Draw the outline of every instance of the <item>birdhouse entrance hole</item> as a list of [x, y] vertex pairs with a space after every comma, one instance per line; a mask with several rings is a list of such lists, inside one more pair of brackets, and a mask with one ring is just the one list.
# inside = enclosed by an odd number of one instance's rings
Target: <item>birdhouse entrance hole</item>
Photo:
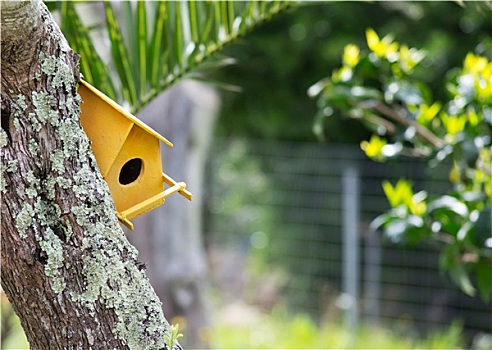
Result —
[[142, 171], [142, 167], [143, 163], [140, 158], [133, 158], [124, 164], [120, 171], [119, 178], [119, 183], [123, 185], [128, 185], [136, 181], [139, 177]]
[[[129, 113], [120, 106], [82, 79], [79, 86], [79, 92], [82, 99], [80, 121], [91, 142], [93, 152], [102, 175], [106, 181], [113, 197], [118, 219], [132, 230], [134, 225], [129, 221], [147, 212], [164, 203], [166, 198], [176, 192], [191, 200], [193, 195], [187, 190], [185, 182], [176, 182], [162, 171], [160, 147], [161, 142], [172, 148], [173, 144]], [[108, 126], [111, 125], [111, 132], [107, 132]]]

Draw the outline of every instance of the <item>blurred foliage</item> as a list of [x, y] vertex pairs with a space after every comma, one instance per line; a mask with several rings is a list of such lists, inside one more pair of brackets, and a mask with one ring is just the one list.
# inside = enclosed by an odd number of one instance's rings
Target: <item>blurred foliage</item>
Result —
[[[446, 162], [452, 165], [448, 176], [454, 185], [452, 191], [444, 196], [431, 197], [424, 191], [414, 192], [410, 183], [402, 178], [394, 186], [388, 182], [383, 182], [383, 189], [393, 209], [377, 218], [372, 224], [373, 228], [383, 228], [386, 236], [395, 243], [417, 243], [423, 240], [431, 240], [437, 243], [441, 252], [441, 267], [467, 295], [474, 295], [477, 287], [484, 299], [492, 298], [492, 230], [491, 223], [492, 201], [492, 64], [488, 57], [470, 52], [465, 55], [462, 67], [450, 69], [439, 81], [442, 91], [447, 91], [442, 100], [435, 100], [434, 89], [416, 73], [428, 53], [395, 41], [393, 35], [388, 34], [381, 38], [372, 28], [365, 31], [368, 50], [361, 49], [355, 44], [346, 44], [342, 57], [342, 66], [310, 88], [308, 93], [317, 99], [318, 112], [315, 125], [318, 133], [322, 134], [324, 130], [324, 120], [331, 117], [335, 109], [345, 116], [361, 121], [373, 134], [369, 141], [361, 141], [361, 147], [369, 157], [379, 161], [404, 155], [426, 158], [430, 167]], [[432, 63], [422, 68], [427, 72], [432, 72], [434, 67]], [[478, 45], [474, 52], [481, 52], [485, 42]]]
[[20, 323], [19, 319], [15, 313], [4, 292], [1, 290], [0, 295], [1, 328], [0, 348], [5, 350], [18, 349], [28, 349], [29, 345]]
[[[446, 95], [439, 85], [439, 80], [450, 68], [460, 65], [465, 54], [479, 45], [480, 54], [489, 48], [486, 39], [492, 29], [490, 18], [484, 11], [481, 3], [468, 3], [462, 8], [457, 2], [304, 2], [258, 27], [244, 40], [226, 48], [223, 53], [236, 59], [238, 64], [225, 67], [213, 75], [215, 79], [240, 87], [242, 93], [232, 92], [224, 93], [224, 105], [216, 132], [221, 136], [234, 136], [281, 140], [314, 141], [312, 116], [316, 114], [316, 107], [304, 93], [313, 83], [341, 64], [340, 54], [348, 42], [361, 46], [364, 42], [363, 33], [369, 26], [383, 33], [391, 33], [412, 46], [425, 48], [427, 55], [424, 66], [432, 65], [432, 69], [415, 72], [418, 78], [430, 86], [431, 90], [436, 92], [436, 98], [441, 99]], [[358, 143], [370, 135], [362, 124], [351, 118], [340, 118], [339, 111], [334, 111], [334, 118], [327, 118], [323, 121], [324, 139], [328, 142]]]
[[61, 29], [73, 50], [81, 55], [80, 68], [85, 79], [106, 94], [112, 99], [126, 106], [135, 113], [176, 81], [183, 78], [203, 79], [202, 73], [231, 63], [231, 60], [225, 58], [219, 54], [225, 45], [236, 40], [261, 23], [270, 19], [290, 6], [289, 1], [251, 1], [247, 2], [229, 1], [88, 1], [84, 2], [66, 1], [48, 1], [47, 5], [52, 13], [59, 14]]
[[423, 339], [406, 327], [405, 329], [397, 329], [398, 322], [390, 329], [374, 325], [365, 324], [360, 327], [356, 334], [349, 334], [341, 322], [327, 321], [318, 326], [309, 316], [302, 314], [293, 316], [279, 309], [273, 311], [271, 315], [260, 315], [260, 318], [250, 325], [237, 325], [219, 320], [215, 329], [211, 330], [210, 339], [213, 348], [220, 349], [357, 349], [462, 349], [461, 328], [459, 324], [452, 324], [447, 330], [431, 334]]
[[[278, 306], [270, 315], [260, 314], [253, 324], [235, 324], [218, 317], [213, 328], [209, 329], [203, 334], [210, 341], [212, 349], [280, 349], [341, 349], [345, 348], [388, 349], [462, 349], [462, 328], [457, 322], [445, 330], [433, 333], [421, 339], [417, 333], [413, 331], [407, 322], [396, 322], [392, 329], [366, 324], [362, 325], [356, 334], [348, 334], [342, 323], [331, 320], [318, 325], [307, 315], [303, 314], [293, 316], [284, 309]], [[12, 325], [11, 332], [6, 336], [2, 338], [1, 350], [22, 349], [28, 349], [28, 344], [16, 314], [10, 313], [7, 321]], [[2, 317], [6, 309], [10, 308], [9, 304], [2, 304]]]
[[[317, 137], [325, 142], [359, 142], [369, 157], [380, 161], [403, 154], [428, 158], [431, 166], [452, 164], [448, 174], [455, 189], [445, 197], [430, 198], [424, 191], [415, 191], [404, 179], [395, 185], [385, 182], [384, 189], [396, 208], [373, 223], [386, 226], [388, 236], [393, 242], [414, 243], [430, 236], [442, 251], [441, 265], [466, 293], [473, 294], [477, 285], [486, 300], [492, 293], [491, 249], [487, 246], [490, 235], [490, 164], [490, 114], [487, 85], [483, 85], [489, 73], [487, 58], [492, 49], [490, 11], [490, 2], [417, 2], [337, 3], [317, 2], [302, 5], [264, 24], [248, 36], [248, 45], [236, 45], [226, 48], [224, 52], [238, 60], [238, 64], [226, 67], [217, 73], [218, 79], [240, 87], [243, 91], [226, 93], [224, 107], [217, 128], [217, 135], [282, 140], [313, 140]], [[304, 95], [312, 83], [329, 72], [334, 73], [310, 89], [311, 96], [321, 94], [317, 107]], [[409, 45], [399, 45], [395, 37]], [[369, 46], [370, 53], [360, 47]], [[374, 106], [373, 101], [384, 101]], [[376, 33], [394, 33], [381, 36]], [[474, 71], [481, 66], [482, 73]]]

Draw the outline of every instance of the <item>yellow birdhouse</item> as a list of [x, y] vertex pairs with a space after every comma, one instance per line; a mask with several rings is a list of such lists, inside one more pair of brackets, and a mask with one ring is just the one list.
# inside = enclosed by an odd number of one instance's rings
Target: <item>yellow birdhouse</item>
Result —
[[[108, 185], [115, 204], [119, 220], [129, 228], [133, 229], [132, 219], [147, 212], [164, 203], [166, 197], [177, 192], [189, 200], [193, 199], [192, 194], [186, 190], [186, 184], [182, 182], [177, 183], [162, 171], [160, 148], [160, 141], [172, 148], [172, 143], [132, 115], [108, 97], [85, 81], [81, 80], [78, 91], [83, 101], [81, 105], [81, 123], [92, 144], [92, 149], [101, 172]], [[166, 190], [165, 184], [169, 186]]]

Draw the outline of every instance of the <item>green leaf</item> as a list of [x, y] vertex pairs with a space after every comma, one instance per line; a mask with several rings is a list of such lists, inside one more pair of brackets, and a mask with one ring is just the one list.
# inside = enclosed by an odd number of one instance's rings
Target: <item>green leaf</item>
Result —
[[397, 53], [399, 44], [393, 41], [393, 37], [389, 34], [384, 37], [380, 39], [376, 32], [371, 28], [366, 29], [366, 39], [368, 47], [373, 51], [376, 56], [380, 58], [385, 58], [393, 62], [397, 56], [394, 54]]
[[230, 22], [229, 9], [229, 5], [227, 1], [220, 1], [221, 21], [221, 27], [222, 27], [225, 34], [228, 35], [231, 33], [232, 29], [232, 22]]
[[[212, 55], [218, 52], [225, 45], [233, 41], [258, 24], [266, 17], [275, 14], [289, 6], [289, 1], [271, 2], [264, 2], [214, 1], [188, 3], [186, 8], [181, 7], [187, 2], [165, 2], [167, 16], [169, 19], [166, 23], [171, 30], [167, 32], [162, 44], [162, 49], [164, 53], [158, 56], [167, 58], [161, 66], [164, 74], [169, 74], [164, 79], [155, 77], [162, 74], [152, 74], [152, 87], [150, 92], [143, 101], [135, 106], [135, 109], [139, 109], [149, 100], [177, 79], [184, 77], [198, 77], [191, 72], [198, 69], [208, 69], [203, 63], [208, 63]], [[156, 59], [152, 58], [151, 67], [154, 72]], [[187, 10], [188, 16], [184, 18], [181, 9]], [[151, 47], [155, 47], [155, 40], [153, 36]], [[198, 42], [195, 41], [198, 33]], [[156, 19], [155, 24], [160, 20]], [[155, 57], [155, 52], [151, 55]]]
[[374, 99], [379, 100], [382, 96], [381, 92], [377, 89], [363, 86], [353, 86], [350, 90], [351, 97], [355, 97], [359, 99]]
[[379, 37], [375, 31], [371, 28], [367, 28], [369, 29], [366, 29], [366, 38], [367, 46], [373, 51], [374, 51], [378, 50], [378, 46], [380, 41]]
[[398, 219], [399, 217], [395, 215], [393, 211], [390, 211], [386, 213], [381, 215], [380, 215], [373, 220], [370, 224], [369, 228], [373, 231], [377, 231], [376, 230], [384, 227], [393, 220]]
[[415, 66], [416, 66], [425, 58], [426, 54], [424, 50], [418, 50], [414, 48], [409, 48], [405, 45], [401, 45], [399, 52], [399, 60], [398, 62], [400, 67], [405, 73], [410, 74], [412, 73]]
[[480, 294], [484, 301], [489, 301], [492, 297], [492, 264], [489, 259], [488, 263], [485, 261], [478, 263], [475, 269], [476, 273], [477, 283]]
[[[111, 47], [111, 60], [101, 60], [90, 38], [90, 30], [79, 20], [73, 21], [75, 2], [62, 2], [60, 6], [64, 6], [65, 10], [62, 15], [66, 37], [82, 56], [88, 58], [81, 61], [81, 69], [86, 79], [114, 99], [127, 101], [134, 113], [179, 78], [187, 76], [197, 77], [196, 71], [213, 67], [215, 62], [210, 58], [224, 46], [233, 41], [261, 22], [289, 6], [289, 1], [260, 2], [216, 1], [161, 1], [157, 2], [131, 1], [124, 1], [116, 5], [110, 1], [106, 0], [104, 4], [107, 31]], [[114, 68], [118, 78], [108, 67]], [[118, 6], [118, 17], [115, 13]]]
[[438, 102], [436, 102], [431, 105], [430, 106], [424, 103], [420, 105], [416, 119], [420, 124], [427, 125], [433, 118], [437, 116], [437, 114], [441, 109], [441, 104]]
[[342, 62], [346, 65], [350, 67], [354, 67], [359, 63], [360, 59], [360, 50], [358, 46], [353, 44], [347, 44], [344, 48], [342, 59]]
[[187, 74], [188, 78], [193, 79], [197, 81], [201, 81], [211, 86], [213, 86], [220, 90], [239, 93], [243, 89], [239, 86], [229, 84], [206, 77], [206, 78], [198, 74], [189, 73], [191, 74]]
[[147, 26], [146, 5], [146, 1], [137, 1], [137, 37], [136, 41], [137, 45], [137, 55], [138, 69], [139, 85], [140, 97], [145, 96], [147, 89], [148, 76], [147, 75], [147, 57], [148, 53], [147, 42]]
[[210, 37], [214, 22], [214, 17], [211, 12], [212, 12], [212, 8], [210, 6], [206, 6], [203, 11], [205, 16], [204, 15], [205, 20], [203, 25], [202, 26], [201, 34], [199, 40], [199, 44], [206, 42], [209, 37]]
[[456, 235], [456, 237], [458, 240], [459, 241], [464, 241], [469, 237], [469, 233], [471, 232], [473, 228], [473, 224], [470, 222], [465, 222], [460, 228]]
[[475, 287], [471, 284], [470, 278], [461, 261], [461, 256], [459, 248], [456, 244], [453, 244], [448, 246], [442, 251], [440, 259], [440, 266], [443, 271], [448, 271], [449, 275], [454, 283], [460, 287], [462, 291], [471, 296], [475, 295], [476, 291]]
[[136, 80], [132, 73], [131, 65], [129, 59], [130, 55], [127, 48], [124, 44], [121, 31], [112, 6], [111, 1], [105, 1], [104, 5], [108, 30], [111, 43], [112, 56], [115, 67], [121, 80], [123, 93], [125, 99], [131, 105], [135, 105], [138, 100], [138, 96], [135, 84]]
[[216, 40], [216, 44], [222, 42], [224, 38], [224, 37], [221, 30], [222, 28], [222, 21], [223, 19], [221, 18], [222, 14], [220, 2], [216, 1], [214, 2], [213, 3], [213, 8], [215, 21], [214, 32]]
[[413, 106], [423, 104], [424, 100], [419, 89], [405, 80], [392, 80], [385, 89], [384, 94], [385, 98], [388, 103], [401, 102], [405, 103], [406, 105]]
[[403, 218], [395, 217], [387, 218], [387, 222], [385, 223], [384, 230], [385, 236], [390, 239], [394, 243], [400, 244], [403, 243], [409, 243], [414, 244], [418, 243], [421, 239], [427, 232], [423, 227], [424, 222], [422, 218], [418, 216], [412, 215]]
[[450, 274], [453, 279], [460, 287], [464, 293], [465, 293], [470, 296], [475, 296], [476, 290], [474, 286], [472, 284], [469, 276], [462, 265], [458, 264], [455, 268], [450, 271]]
[[321, 80], [309, 87], [308, 92], [308, 96], [312, 98], [317, 97], [322, 91], [326, 89], [328, 85], [332, 85], [331, 81], [329, 78], [325, 78]]
[[163, 72], [164, 63], [167, 59], [168, 51], [164, 49], [163, 41], [166, 36], [166, 31], [170, 27], [168, 26], [169, 20], [166, 2], [159, 1], [155, 10], [154, 25], [149, 51], [150, 58], [149, 79], [151, 89], [158, 89], [161, 75], [168, 72]]
[[384, 229], [385, 236], [389, 238], [393, 243], [401, 243], [405, 241], [405, 234], [408, 228], [408, 222], [404, 219], [394, 219], [396, 220], [389, 221], [386, 225]]
[[467, 121], [467, 116], [465, 115], [450, 115], [445, 112], [444, 112], [440, 114], [440, 116], [441, 120], [446, 128], [447, 133], [453, 136], [464, 130], [465, 125]]
[[61, 6], [62, 1], [44, 1], [45, 4], [48, 9], [51, 13], [53, 13], [58, 10], [60, 9], [60, 4]]
[[[176, 1], [175, 5], [175, 9], [174, 16], [175, 14], [174, 22], [175, 26], [174, 27], [174, 38], [173, 36], [174, 48], [173, 52], [174, 54], [174, 59], [180, 69], [183, 70], [184, 68], [184, 61], [183, 57], [184, 51], [184, 38], [183, 31], [182, 18], [181, 3]], [[170, 68], [173, 69], [172, 65]]]
[[197, 45], [201, 44], [200, 43], [200, 38], [198, 32], [198, 21], [197, 6], [197, 2], [195, 1], [189, 1], [187, 2], [188, 6], [188, 10], [190, 27], [191, 37], [192, 41]]
[[433, 201], [428, 204], [428, 211], [430, 212], [444, 209], [455, 213], [461, 217], [467, 219], [469, 214], [468, 207], [462, 202], [460, 202], [457, 198], [445, 195]]
[[[362, 150], [366, 153], [367, 156], [376, 160], [384, 160], [385, 158], [383, 151], [383, 147], [387, 144], [387, 141], [374, 133], [369, 141], [362, 141], [360, 145]], [[385, 194], [387, 189], [389, 190], [388, 184], [384, 185], [383, 183], [383, 187], [385, 190]], [[392, 199], [388, 198], [392, 204]], [[391, 194], [391, 198], [393, 198], [392, 191]], [[386, 196], [389, 196], [388, 192]]]
[[75, 7], [75, 3], [70, 1], [64, 1], [60, 3], [61, 24], [61, 28], [66, 37], [70, 39], [69, 42], [73, 50], [81, 56], [80, 61], [81, 72], [85, 80], [97, 87], [112, 99], [116, 99], [120, 96], [117, 93], [106, 65], [95, 49], [87, 28], [82, 22]]

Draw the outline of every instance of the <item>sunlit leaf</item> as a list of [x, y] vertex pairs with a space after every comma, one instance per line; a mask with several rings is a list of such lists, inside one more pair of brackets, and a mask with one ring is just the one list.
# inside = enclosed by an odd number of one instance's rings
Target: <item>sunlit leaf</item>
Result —
[[472, 229], [473, 228], [473, 224], [470, 222], [466, 222], [459, 230], [456, 237], [459, 241], [463, 241], [465, 240]]
[[427, 205], [425, 201], [427, 197], [427, 193], [425, 191], [421, 191], [411, 196], [411, 201], [405, 203], [408, 205], [408, 206], [411, 213], [419, 216], [424, 215], [427, 209]]
[[396, 189], [389, 181], [385, 180], [382, 184], [383, 189], [386, 196], [391, 206], [391, 207], [395, 207], [401, 204], [403, 202], [400, 200], [400, 196], [396, 190]]
[[442, 210], [440, 209], [448, 210], [455, 213], [463, 218], [468, 218], [469, 212], [468, 207], [463, 203], [456, 198], [448, 195], [443, 196], [438, 198], [439, 199], [434, 200], [428, 204], [428, 211], [431, 212], [437, 210]]
[[414, 243], [418, 242], [419, 236], [424, 232], [422, 229], [423, 224], [423, 220], [420, 216], [411, 215], [404, 218], [396, 218], [389, 220], [384, 226], [384, 233], [386, 237], [390, 239], [394, 243]]
[[437, 116], [437, 115], [441, 109], [441, 104], [438, 102], [436, 102], [431, 105], [430, 106], [424, 103], [419, 106], [419, 110], [418, 110], [416, 119], [420, 124], [427, 125], [433, 118]]
[[399, 44], [393, 41], [393, 37], [391, 35], [387, 35], [380, 40], [379, 37], [375, 31], [371, 28], [366, 30], [366, 38], [368, 47], [373, 51], [376, 56], [380, 58], [385, 58], [389, 60], [387, 61], [393, 62], [398, 59], [398, 50]]
[[[390, 158], [398, 156], [403, 150], [403, 146], [401, 142], [397, 142], [393, 144], [387, 144], [383, 146], [382, 151], [383, 155], [387, 158]], [[381, 122], [379, 122], [380, 126]]]
[[373, 231], [383, 228], [384, 226], [393, 220], [397, 219], [398, 217], [391, 211], [377, 217], [371, 222], [369, 228]]
[[345, 66], [344, 66], [339, 69], [337, 69], [333, 70], [332, 76], [331, 78], [333, 82], [347, 82], [351, 80], [353, 76], [353, 69], [349, 67]]
[[377, 89], [369, 87], [359, 86], [355, 86], [351, 87], [350, 92], [351, 97], [355, 97], [361, 99], [378, 99], [382, 96], [381, 92]]
[[449, 173], [449, 178], [450, 182], [455, 183], [455, 184], [460, 182], [461, 180], [461, 172], [459, 167], [457, 163], [455, 161]]
[[367, 30], [366, 28], [366, 41], [369, 48], [370, 49], [374, 52], [379, 51], [380, 40], [378, 35], [377, 34], [372, 28], [368, 28]]
[[358, 47], [353, 44], [349, 44], [345, 46], [342, 58], [344, 64], [350, 67], [355, 67], [358, 63], [360, 59], [360, 51]]
[[469, 52], [466, 56], [463, 65], [463, 74], [470, 74], [468, 73], [476, 74], [482, 72], [487, 66], [488, 62], [486, 58], [476, 55], [471, 52]]
[[[451, 136], [451, 137], [456, 135], [463, 130], [467, 121], [467, 119], [466, 115], [450, 115], [447, 113], [443, 112], [439, 115], [443, 124], [446, 128], [447, 133]], [[450, 142], [453, 139], [449, 139]]]
[[365, 152], [368, 157], [373, 158], [377, 160], [382, 160], [386, 159], [383, 153], [383, 147], [387, 144], [386, 140], [381, 138], [377, 135], [375, 134], [374, 133], [369, 141], [362, 141], [360, 145], [361, 149]]
[[413, 106], [422, 104], [424, 102], [423, 98], [419, 89], [408, 81], [399, 79], [392, 79], [389, 83], [385, 89], [384, 94], [385, 99], [388, 103], [403, 102], [407, 105]]
[[400, 67], [406, 74], [410, 74], [413, 70], [425, 57], [425, 52], [422, 50], [418, 50], [414, 48], [409, 48], [405, 45], [401, 45], [399, 52], [399, 58], [398, 62]]
[[406, 220], [402, 219], [397, 219], [388, 223], [385, 227], [384, 232], [387, 237], [394, 243], [400, 243], [405, 240], [405, 234], [408, 228], [408, 223]]

